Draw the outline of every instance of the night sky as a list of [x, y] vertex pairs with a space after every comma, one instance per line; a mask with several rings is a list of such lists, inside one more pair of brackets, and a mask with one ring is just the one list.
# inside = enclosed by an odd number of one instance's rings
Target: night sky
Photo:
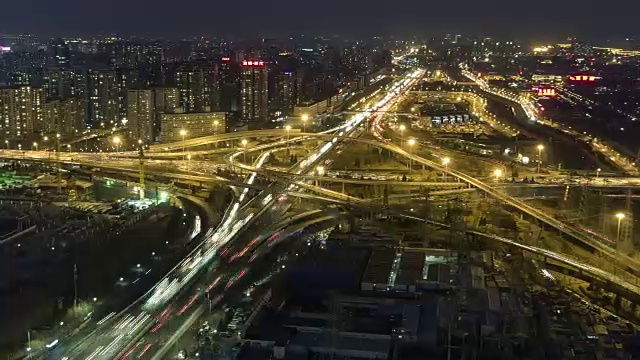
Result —
[[272, 36], [297, 34], [330, 36], [336, 34], [353, 36], [394, 35], [445, 33], [479, 34], [500, 37], [532, 37], [542, 39], [561, 39], [570, 34], [595, 40], [620, 39], [637, 34], [636, 15], [640, 10], [640, 1], [622, 0], [597, 1], [593, 0], [520, 1], [496, 0], [403, 0], [389, 1], [373, 0], [367, 1], [339, 0], [305, 1], [283, 0], [274, 1], [256, 0], [56, 0], [1, 1], [0, 33], [30, 33], [49, 36], [90, 35], [110, 34], [170, 37], [197, 35], [242, 36]]

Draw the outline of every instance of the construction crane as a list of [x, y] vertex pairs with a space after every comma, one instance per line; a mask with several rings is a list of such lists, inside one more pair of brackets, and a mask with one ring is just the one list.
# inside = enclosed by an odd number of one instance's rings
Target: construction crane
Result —
[[145, 185], [145, 174], [144, 151], [144, 147], [143, 142], [140, 138], [138, 141], [139, 147], [139, 176], [140, 200], [144, 199], [145, 193], [144, 195]]
[[57, 190], [58, 194], [61, 194], [61, 188], [62, 184], [61, 183], [61, 167], [60, 150], [61, 152], [60, 145], [60, 135], [61, 137], [60, 133], [56, 134], [56, 153], [57, 173]]

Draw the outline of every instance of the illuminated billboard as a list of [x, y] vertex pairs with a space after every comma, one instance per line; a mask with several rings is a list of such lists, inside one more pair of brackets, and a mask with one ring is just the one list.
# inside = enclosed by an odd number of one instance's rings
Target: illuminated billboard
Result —
[[556, 94], [556, 90], [553, 88], [538, 88], [537, 92], [538, 96], [543, 97], [554, 97], [558, 94]]
[[242, 63], [243, 66], [264, 66], [264, 61], [260, 60], [244, 60]]
[[595, 76], [589, 75], [572, 75], [567, 78], [571, 81], [583, 81], [592, 82], [600, 78]]

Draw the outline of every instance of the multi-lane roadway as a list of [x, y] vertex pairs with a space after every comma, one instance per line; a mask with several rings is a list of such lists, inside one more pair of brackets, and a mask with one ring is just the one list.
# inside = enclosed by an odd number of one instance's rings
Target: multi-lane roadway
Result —
[[[475, 178], [405, 150], [374, 130], [378, 140], [370, 140], [356, 137], [364, 131], [364, 121], [380, 122], [386, 111], [422, 76], [423, 71], [417, 71], [404, 78], [396, 80], [391, 90], [371, 103], [358, 114], [331, 132], [291, 134], [285, 130], [267, 131], [262, 135], [288, 139], [250, 149], [238, 149], [226, 158], [230, 165], [250, 172], [237, 199], [232, 204], [218, 229], [208, 229], [202, 244], [143, 297], [119, 314], [113, 314], [95, 324], [95, 330], [81, 338], [62, 338], [49, 343], [48, 351], [57, 357], [71, 359], [112, 358], [123, 355], [146, 334], [162, 331], [172, 331], [190, 321], [201, 307], [195, 305], [202, 299], [202, 287], [215, 291], [207, 295], [219, 300], [228, 287], [217, 287], [221, 280], [231, 281], [235, 277], [223, 272], [215, 279], [207, 278], [205, 269], [215, 268], [219, 250], [234, 242], [257, 219], [267, 216], [271, 220], [277, 220], [289, 208], [287, 192], [302, 192], [309, 188], [319, 189], [310, 184], [318, 177], [312, 175], [317, 163], [330, 154], [332, 149], [345, 140], [357, 141], [384, 148], [418, 163], [455, 177], [476, 188], [576, 239], [607, 255], [636, 275], [640, 274], [640, 265], [631, 259], [626, 258], [583, 231], [574, 228], [538, 210]], [[270, 152], [294, 142], [299, 142], [305, 139], [318, 139], [325, 140], [322, 145], [288, 171], [264, 170], [265, 160]], [[221, 141], [245, 138], [247, 133], [235, 135], [221, 134], [205, 138], [192, 139], [153, 149], [159, 151], [181, 150], [186, 147], [199, 146]], [[283, 185], [275, 186], [253, 198], [249, 198], [248, 187], [254, 186], [259, 172], [278, 178]], [[248, 151], [261, 152], [254, 164], [245, 164], [238, 161]], [[92, 155], [80, 155], [72, 154], [63, 160], [90, 164]], [[348, 201], [354, 200], [344, 194], [325, 189], [320, 191], [328, 197], [342, 197]], [[211, 181], [211, 176], [204, 176], [179, 174], [175, 177], [194, 176], [193, 180]], [[35, 152], [28, 157], [43, 160], [49, 157], [48, 153]], [[5, 156], [16, 158], [27, 158], [27, 154], [6, 152]], [[178, 325], [165, 326], [163, 322], [172, 318], [179, 318]], [[143, 351], [152, 356], [156, 351], [153, 345]], [[72, 156], [88, 156], [80, 161]], [[114, 166], [113, 171], [125, 170]], [[246, 247], [235, 251], [242, 253]], [[372, 182], [387, 183], [379, 180]]]
[[[186, 299], [186, 303], [179, 308], [185, 310], [179, 315], [192, 316], [188, 312], [191, 305], [197, 301], [199, 292], [193, 293], [193, 286], [197, 283], [205, 269], [215, 266], [216, 254], [221, 247], [233, 240], [252, 223], [254, 219], [271, 212], [280, 215], [288, 208], [285, 195], [276, 196], [270, 192], [265, 192], [250, 200], [247, 195], [248, 189], [245, 189], [231, 206], [220, 226], [216, 229], [207, 230], [202, 244], [198, 247], [159, 283], [140, 299], [119, 314], [113, 314], [97, 322], [94, 331], [82, 338], [59, 338], [49, 343], [46, 350], [57, 358], [68, 359], [115, 358], [125, 353], [127, 349], [146, 333], [157, 331], [158, 318], [176, 303], [182, 304], [181, 300]], [[344, 138], [361, 131], [361, 125], [372, 113], [403, 94], [420, 75], [422, 71], [417, 71], [407, 78], [397, 80], [389, 93], [346, 122], [336, 132], [340, 134], [326, 142], [313, 153], [292, 168], [290, 173], [303, 176], [315, 170], [314, 165], [328, 154], [332, 148]], [[246, 180], [247, 186], [256, 181], [256, 172], [249, 174]], [[265, 157], [260, 156], [253, 167], [260, 168]], [[294, 191], [298, 186], [290, 184], [284, 190]]]

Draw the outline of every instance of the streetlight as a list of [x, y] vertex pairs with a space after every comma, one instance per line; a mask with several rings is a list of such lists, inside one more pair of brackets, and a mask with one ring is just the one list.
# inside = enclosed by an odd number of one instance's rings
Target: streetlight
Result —
[[287, 156], [289, 153], [289, 146], [290, 146], [289, 142], [290, 138], [290, 132], [292, 128], [291, 125], [287, 125], [286, 124], [285, 129], [287, 133], [287, 147], [286, 145], [287, 151]]
[[185, 129], [181, 129], [179, 133], [180, 134], [182, 138], [183, 148], [183, 160], [185, 159], [185, 155], [186, 147], [185, 138], [187, 134], [187, 131]]
[[495, 169], [493, 173], [493, 174], [495, 177], [497, 183], [502, 176], [503, 174], [503, 171], [500, 169]]
[[599, 178], [599, 175], [601, 171], [601, 168], [597, 168], [596, 171], [596, 178]]
[[116, 153], [120, 152], [119, 151], [119, 145], [121, 141], [121, 138], [117, 136], [112, 139], [112, 140], [116, 147]]
[[33, 146], [36, 152], [38, 149], [38, 144], [37, 142], [33, 142]]
[[[416, 140], [414, 139], [409, 139], [407, 143], [408, 143], [409, 149], [409, 153], [412, 154], [412, 150], [414, 145], [416, 144]], [[410, 156], [409, 161], [409, 166], [410, 174], [412, 171], [412, 159]]]
[[401, 143], [405, 142], [404, 141], [403, 138], [404, 140], [404, 131], [406, 130], [406, 126], [404, 124], [400, 124], [402, 125], [399, 125], [399, 129], [401, 134]]
[[190, 169], [191, 155], [192, 154], [188, 154], [187, 157], [187, 171], [191, 170]]
[[249, 142], [245, 139], [244, 138], [241, 142], [243, 149], [244, 147], [243, 156], [243, 163], [246, 164], [246, 147], [248, 143]]
[[442, 160], [442, 164], [445, 168], [445, 172], [443, 172], [443, 181], [447, 180], [446, 179], [446, 174], [448, 170], [448, 164], [450, 163], [451, 159], [448, 157], [444, 157]]
[[217, 128], [220, 123], [218, 120], [216, 120], [213, 122], [214, 128], [214, 133], [217, 134]]
[[292, 128], [292, 126], [291, 125], [287, 125], [286, 124], [285, 129], [287, 133], [287, 141], [288, 141], [290, 136], [290, 132]]
[[301, 120], [303, 124], [303, 132], [307, 133], [306, 132], [306, 122], [308, 121], [309, 117], [307, 114], [302, 114], [301, 116]]
[[6, 145], [6, 149], [9, 149], [9, 140], [6, 140], [4, 141]]
[[538, 154], [538, 161], [537, 170], [538, 174], [540, 172], [541, 162], [541, 153], [544, 148], [545, 147], [541, 144], [537, 146]]
[[[322, 166], [318, 166], [316, 169], [318, 176], [321, 177], [323, 176], [325, 172], [325, 168]], [[319, 186], [319, 182], [318, 179], [316, 179], [315, 184], [316, 188], [317, 187]]]
[[618, 220], [617, 224], [616, 241], [616, 247], [618, 246], [619, 242], [620, 233], [621, 227], [621, 221], [626, 217], [624, 213], [619, 213], [615, 214], [615, 216]]

